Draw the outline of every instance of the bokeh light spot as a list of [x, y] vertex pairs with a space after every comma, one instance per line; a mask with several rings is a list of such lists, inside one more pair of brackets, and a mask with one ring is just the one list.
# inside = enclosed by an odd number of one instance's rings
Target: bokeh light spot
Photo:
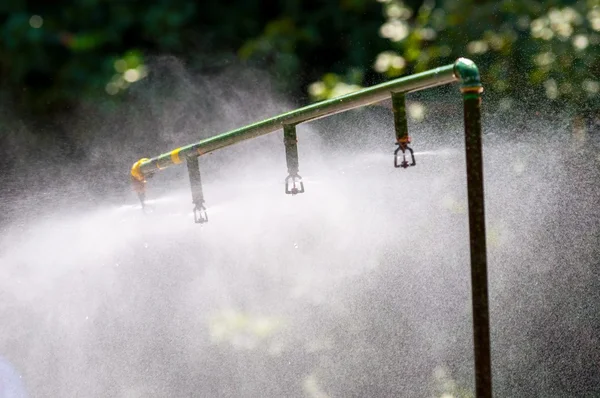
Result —
[[106, 92], [110, 95], [115, 95], [118, 93], [119, 89], [118, 85], [113, 82], [111, 82], [107, 84], [105, 88]]
[[114, 68], [117, 72], [122, 73], [124, 73], [127, 69], [127, 62], [123, 59], [119, 59], [114, 62]]
[[132, 83], [140, 79], [140, 72], [136, 69], [129, 69], [125, 71], [124, 75], [124, 79], [128, 82]]
[[37, 15], [33, 15], [29, 20], [29, 22], [30, 26], [36, 29], [41, 28], [43, 24], [43, 19], [41, 16]]

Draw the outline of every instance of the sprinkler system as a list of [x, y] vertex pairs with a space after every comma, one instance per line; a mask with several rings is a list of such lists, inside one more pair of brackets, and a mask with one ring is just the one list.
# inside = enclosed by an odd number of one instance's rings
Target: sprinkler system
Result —
[[[144, 158], [135, 163], [130, 171], [134, 187], [144, 208], [146, 178], [167, 167], [181, 163], [186, 160], [189, 168], [197, 169], [197, 163], [187, 161], [217, 150], [253, 138], [283, 129], [288, 176], [285, 180], [285, 193], [295, 195], [304, 192], [304, 185], [299, 174], [296, 125], [356, 108], [376, 103], [391, 98], [393, 107], [396, 142], [397, 148], [394, 153], [394, 167], [405, 168], [416, 165], [415, 157], [412, 149], [408, 145], [411, 141], [408, 131], [405, 102], [405, 94], [411, 92], [460, 81], [463, 90], [479, 90], [481, 86], [477, 68], [473, 62], [461, 57], [453, 64], [437, 68], [424, 72], [400, 78], [342, 96], [317, 103], [301, 108], [179, 148], [153, 158]], [[199, 173], [190, 171], [190, 179], [195, 215], [198, 208], [205, 216], [206, 212], [201, 191]], [[206, 222], [206, 216], [196, 217], [197, 222]]]
[[288, 174], [285, 180], [285, 194], [295, 195], [306, 192], [299, 171], [296, 125], [356, 108], [376, 103], [391, 98], [394, 117], [396, 146], [394, 153], [394, 167], [404, 169], [416, 165], [413, 149], [408, 146], [411, 142], [408, 130], [404, 94], [458, 81], [463, 95], [470, 246], [475, 372], [476, 398], [492, 397], [488, 296], [487, 265], [480, 110], [482, 87], [477, 66], [470, 59], [460, 58], [453, 63], [427, 71], [403, 77], [342, 96], [310, 105], [179, 148], [152, 158], [142, 158], [132, 166], [131, 175], [134, 189], [137, 193], [144, 209], [146, 194], [146, 178], [167, 167], [186, 161], [191, 185], [194, 219], [196, 223], [208, 222], [201, 182], [198, 157], [219, 149], [253, 138], [283, 129], [285, 151]]

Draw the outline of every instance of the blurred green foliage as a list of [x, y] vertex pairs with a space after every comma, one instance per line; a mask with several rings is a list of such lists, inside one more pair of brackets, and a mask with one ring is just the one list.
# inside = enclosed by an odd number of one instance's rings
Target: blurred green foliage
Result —
[[[598, 83], [600, 72], [600, 0], [558, 1], [516, 1], [512, 0], [492, 1], [467, 0], [434, 2], [426, 1], [417, 9], [404, 9], [401, 2], [390, 0], [385, 2], [387, 18], [381, 33], [390, 39], [390, 46], [397, 55], [403, 57], [405, 68], [389, 68], [379, 55], [374, 67], [390, 76], [403, 72], [416, 72], [449, 62], [462, 54], [477, 59], [488, 89], [497, 97], [511, 97], [536, 93], [551, 100], [567, 101], [579, 107], [598, 97]], [[406, 21], [401, 16], [414, 14]]]
[[[533, 100], [550, 100], [579, 109], [597, 108], [600, 88], [600, 0], [521, 1], [509, 0], [496, 1], [466, 0], [425, 1], [417, 7], [413, 7], [400, 0], [380, 0], [386, 16], [379, 33], [389, 41], [389, 49], [378, 54], [372, 67], [387, 78], [422, 71], [436, 66], [453, 62], [457, 57], [466, 56], [475, 59], [480, 67], [487, 91], [502, 104], [510, 104], [512, 98], [526, 96]], [[323, 92], [313, 85], [314, 99], [325, 98], [335, 94], [335, 87]], [[316, 87], [324, 87], [318, 81]]]
[[[2, 86], [22, 110], [49, 112], [82, 100], [96, 100], [107, 95], [112, 95], [143, 76], [143, 54], [147, 51], [165, 52], [182, 51], [186, 29], [197, 11], [196, 4], [185, 0], [159, 1], [149, 3], [135, 2], [109, 2], [97, 0], [50, 2], [39, 1], [13, 5], [8, 12], [1, 17], [0, 71], [2, 75]], [[133, 72], [125, 73], [129, 69], [138, 71], [136, 77]]]
[[[385, 48], [385, 41], [376, 35], [381, 19], [381, 5], [369, 0], [318, 1], [252, 0], [240, 2], [196, 2], [192, 0], [158, 0], [147, 2], [117, 2], [96, 0], [48, 1], [6, 4], [0, 8], [0, 70], [2, 92], [21, 110], [45, 114], [66, 109], [82, 101], [96, 102], [117, 95], [152, 71], [143, 67], [153, 55], [172, 54], [182, 59], [189, 68], [202, 71], [219, 69], [237, 60], [268, 70], [281, 84], [280, 88], [296, 94], [303, 93], [308, 81], [313, 81], [327, 71], [340, 72], [350, 65], [362, 67], [369, 64], [375, 53]], [[138, 71], [126, 73], [130, 68]]]
[[452, 62], [458, 56], [470, 56], [480, 65], [488, 92], [502, 104], [509, 104], [512, 97], [526, 95], [539, 100], [559, 101], [580, 108], [598, 107], [600, 83], [600, 0], [503, 0], [499, 1], [481, 0], [282, 0], [223, 2], [210, 1], [201, 3], [190, 0], [156, 0], [148, 2], [117, 2], [96, 0], [38, 1], [28, 2], [6, 2], [0, 9], [0, 71], [3, 95], [11, 100], [19, 111], [47, 114], [66, 109], [82, 101], [94, 102], [118, 97], [152, 71], [146, 63], [154, 55], [171, 54], [183, 59], [188, 67], [200, 71], [219, 69], [232, 62], [246, 63], [269, 71], [284, 92], [304, 99], [321, 100], [388, 79]]

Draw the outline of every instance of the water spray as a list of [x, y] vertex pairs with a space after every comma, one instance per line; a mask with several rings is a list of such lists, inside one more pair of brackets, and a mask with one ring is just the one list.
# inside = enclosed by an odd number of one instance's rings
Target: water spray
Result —
[[306, 192], [299, 170], [296, 128], [299, 124], [360, 107], [375, 104], [391, 97], [394, 117], [396, 148], [394, 152], [394, 167], [406, 169], [416, 165], [414, 150], [408, 145], [412, 142], [408, 132], [405, 102], [405, 94], [455, 82], [459, 82], [463, 98], [470, 243], [476, 397], [485, 398], [492, 396], [486, 242], [484, 202], [482, 150], [480, 112], [482, 87], [477, 66], [470, 59], [460, 58], [452, 64], [397, 79], [304, 107], [179, 148], [152, 158], [142, 158], [132, 166], [131, 175], [134, 189], [137, 193], [144, 209], [146, 196], [146, 179], [162, 169], [186, 161], [189, 173], [195, 223], [204, 223], [208, 221], [202, 188], [198, 157], [225, 147], [283, 129], [285, 151], [288, 174], [285, 180], [285, 194], [295, 195]]

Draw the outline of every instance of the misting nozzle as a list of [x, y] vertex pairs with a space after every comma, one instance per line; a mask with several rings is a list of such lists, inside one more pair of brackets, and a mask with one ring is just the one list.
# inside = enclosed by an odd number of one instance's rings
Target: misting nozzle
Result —
[[[407, 168], [410, 166], [415, 166], [416, 164], [413, 149], [408, 146], [408, 142], [404, 142], [400, 143], [397, 143], [398, 147], [394, 153], [394, 168]], [[406, 152], [408, 150], [411, 162], [408, 162]], [[400, 162], [400, 156], [397, 154], [401, 151], [402, 153], [402, 159]]]
[[133, 189], [137, 194], [141, 204], [142, 210], [144, 210], [146, 206], [145, 200], [146, 194], [146, 179], [140, 180], [132, 176], [131, 181]]
[[206, 208], [202, 203], [200, 204], [195, 204], [193, 211], [195, 224], [196, 223], [200, 224], [208, 222], [208, 218], [206, 210]]
[[141, 164], [149, 159], [143, 158], [133, 164], [130, 175], [131, 179], [132, 187], [136, 192], [141, 203], [142, 208], [145, 212], [146, 205], [145, 201], [146, 185], [146, 177], [141, 171]]
[[304, 193], [304, 186], [302, 181], [302, 177], [297, 174], [293, 175], [289, 175], [285, 180], [285, 193], [288, 194], [295, 195], [300, 193]]

